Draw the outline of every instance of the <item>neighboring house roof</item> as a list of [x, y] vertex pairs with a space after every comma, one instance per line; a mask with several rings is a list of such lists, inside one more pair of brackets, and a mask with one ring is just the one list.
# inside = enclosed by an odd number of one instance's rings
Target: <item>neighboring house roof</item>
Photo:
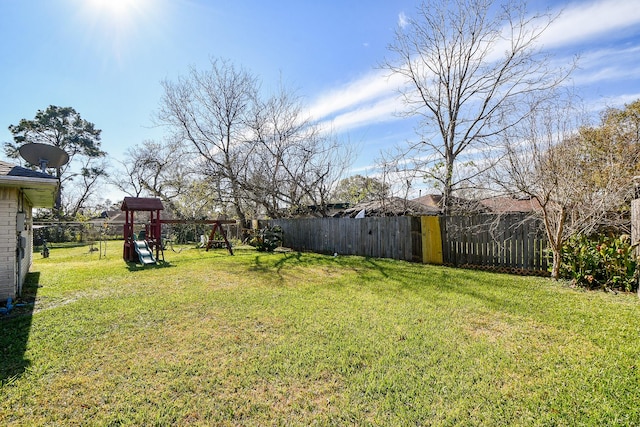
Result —
[[124, 212], [120, 210], [109, 210], [107, 213], [107, 218], [108, 222], [115, 223], [120, 222], [124, 223], [126, 218], [125, 216], [125, 212]]
[[[477, 212], [482, 210], [482, 207], [478, 206], [477, 202], [473, 200], [469, 200], [453, 196], [451, 199], [451, 204], [450, 208], [455, 212]], [[443, 196], [440, 194], [429, 194], [411, 200], [414, 202], [422, 204], [426, 206], [442, 209], [442, 202]]]
[[344, 210], [335, 215], [337, 217], [354, 217], [360, 212], [364, 210], [365, 217], [382, 216], [406, 216], [438, 215], [440, 212], [440, 208], [425, 205], [417, 202], [397, 197], [391, 197], [386, 199], [359, 203], [350, 208]]
[[58, 185], [58, 179], [51, 175], [12, 164], [4, 161], [0, 161], [0, 187], [20, 188], [29, 200], [33, 207], [53, 207], [55, 202]]
[[523, 213], [540, 211], [541, 207], [537, 200], [538, 199], [518, 199], [506, 196], [499, 197], [494, 197], [480, 200], [479, 203], [493, 213]]
[[[457, 198], [453, 198], [453, 211], [474, 212], [478, 213], [487, 212], [499, 214], [508, 213], [523, 213], [539, 211], [540, 206], [536, 199], [519, 199], [507, 196], [500, 196], [477, 200], [468, 200]], [[426, 206], [437, 207], [441, 207], [442, 195], [432, 194], [413, 199], [414, 202], [422, 203]]]
[[429, 195], [422, 196], [412, 200], [415, 202], [420, 203], [426, 206], [437, 207], [437, 208], [441, 207], [441, 205], [442, 195], [436, 194], [427, 194]]

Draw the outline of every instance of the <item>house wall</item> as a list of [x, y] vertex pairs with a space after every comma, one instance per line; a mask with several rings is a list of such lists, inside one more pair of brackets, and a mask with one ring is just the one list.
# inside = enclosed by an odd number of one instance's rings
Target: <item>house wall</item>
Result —
[[[25, 216], [25, 229], [17, 235], [20, 235], [26, 239], [26, 246], [21, 253], [19, 272], [19, 288], [21, 289], [31, 266], [33, 257], [33, 231], [32, 208], [27, 200], [22, 199], [23, 201], [22, 205], [18, 207], [18, 212], [24, 212]], [[15, 255], [19, 255], [17, 251]]]
[[16, 237], [16, 216], [18, 211], [19, 197], [19, 190], [14, 188], [0, 188], [0, 301], [4, 301], [9, 297], [16, 297], [17, 288]]
[[[0, 301], [5, 301], [8, 297], [15, 298], [21, 289], [32, 262], [33, 240], [32, 217], [32, 208], [20, 190], [16, 188], [0, 188]], [[19, 212], [25, 213], [25, 225], [22, 231], [17, 231], [17, 216]], [[19, 248], [19, 237], [24, 237], [25, 248]]]

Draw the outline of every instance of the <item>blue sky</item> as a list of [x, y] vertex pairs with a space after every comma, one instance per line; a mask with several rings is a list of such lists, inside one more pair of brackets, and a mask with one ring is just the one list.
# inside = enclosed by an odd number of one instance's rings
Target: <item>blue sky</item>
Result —
[[[391, 85], [377, 67], [390, 54], [387, 48], [402, 17], [412, 15], [418, 2], [411, 0], [272, 1], [164, 0], [0, 0], [0, 142], [12, 140], [7, 127], [23, 118], [32, 119], [37, 111], [51, 105], [70, 106], [102, 130], [102, 146], [112, 159], [123, 160], [127, 148], [149, 139], [162, 140], [163, 129], [153, 127], [151, 117], [158, 108], [162, 92], [161, 81], [187, 74], [190, 66], [207, 69], [211, 57], [226, 58], [259, 76], [266, 91], [281, 81], [302, 95], [315, 119], [330, 124], [341, 139], [359, 147], [353, 173], [363, 173], [382, 150], [413, 137], [412, 123], [393, 114], [402, 108]], [[640, 8], [636, 0], [608, 0], [571, 2], [550, 0], [529, 2], [529, 11], [564, 10], [540, 41], [560, 64], [569, 62], [571, 57], [580, 55], [579, 69], [574, 74], [572, 83], [594, 112], [608, 106], [619, 106], [640, 98]]]

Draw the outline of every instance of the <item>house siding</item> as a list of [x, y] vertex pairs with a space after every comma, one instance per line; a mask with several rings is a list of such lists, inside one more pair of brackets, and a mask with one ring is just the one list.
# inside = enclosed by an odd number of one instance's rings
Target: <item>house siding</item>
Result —
[[33, 256], [33, 238], [32, 215], [32, 208], [26, 201], [23, 203], [22, 210], [26, 214], [25, 223], [25, 230], [20, 233], [26, 240], [26, 245], [20, 263], [19, 277], [20, 289], [24, 283], [27, 275], [31, 267]]
[[18, 211], [19, 193], [19, 189], [7, 188], [0, 188], [0, 301], [5, 300], [9, 297], [15, 297], [17, 292], [16, 249], [16, 216]]
[[[31, 266], [33, 249], [32, 207], [18, 188], [0, 188], [0, 302], [10, 297], [15, 298], [22, 287]], [[25, 213], [25, 230], [20, 232], [17, 231], [17, 215], [20, 211]], [[18, 250], [18, 239], [21, 235], [26, 239], [26, 246], [22, 252]]]

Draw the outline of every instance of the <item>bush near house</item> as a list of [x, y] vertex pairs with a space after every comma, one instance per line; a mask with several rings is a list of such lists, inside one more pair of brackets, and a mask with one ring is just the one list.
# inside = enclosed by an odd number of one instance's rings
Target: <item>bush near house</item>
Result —
[[637, 290], [638, 273], [637, 268], [637, 259], [634, 253], [635, 245], [631, 245], [630, 237], [626, 234], [620, 237], [598, 236], [594, 238], [582, 235], [578, 235], [569, 239], [562, 249], [562, 255], [561, 276], [572, 280], [574, 284], [590, 289], [608, 289], [626, 291], [633, 291]]

